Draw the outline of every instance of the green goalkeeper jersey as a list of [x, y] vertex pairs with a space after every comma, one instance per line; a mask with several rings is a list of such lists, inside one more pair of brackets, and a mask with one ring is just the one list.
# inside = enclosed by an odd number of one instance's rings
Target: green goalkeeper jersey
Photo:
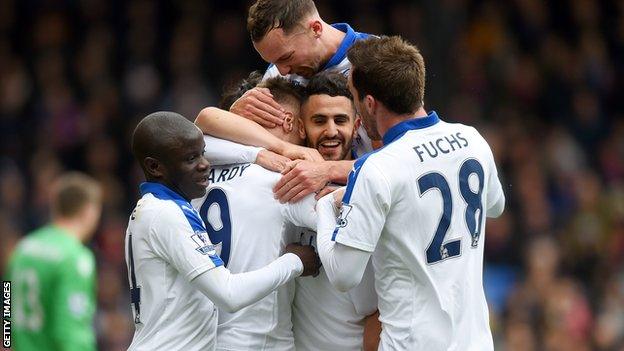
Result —
[[12, 321], [13, 347], [14, 351], [70, 350], [96, 350], [95, 337], [92, 325], [95, 308], [95, 263], [93, 253], [77, 239], [56, 226], [50, 225], [34, 231], [19, 243], [9, 262], [8, 278], [12, 283]]

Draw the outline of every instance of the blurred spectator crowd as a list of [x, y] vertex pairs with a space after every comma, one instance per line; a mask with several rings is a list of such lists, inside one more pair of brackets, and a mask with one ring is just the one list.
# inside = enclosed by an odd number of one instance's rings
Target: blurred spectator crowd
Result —
[[[495, 154], [508, 200], [507, 210], [500, 219], [489, 221], [486, 230], [485, 284], [497, 350], [624, 350], [624, 94], [624, 1], [565, 0], [434, 0], [410, 1], [346, 0], [338, 2], [317, 0], [320, 13], [328, 22], [349, 22], [356, 30], [378, 34], [399, 34], [421, 47], [427, 64], [426, 108], [435, 110], [446, 120], [474, 125], [486, 136]], [[105, 208], [102, 222], [92, 246], [97, 256], [99, 278], [96, 326], [100, 350], [122, 350], [128, 346], [134, 330], [131, 318], [123, 242], [128, 214], [135, 201], [141, 174], [130, 156], [129, 137], [138, 120], [154, 110], [174, 110], [193, 120], [202, 107], [216, 104], [224, 87], [247, 75], [249, 71], [266, 67], [252, 47], [245, 28], [246, 11], [251, 1], [108, 1], [88, 0], [68, 1], [0, 0], [0, 177], [0, 269], [15, 241], [48, 220], [47, 191], [50, 181], [63, 170], [78, 169], [97, 177], [105, 187]]]

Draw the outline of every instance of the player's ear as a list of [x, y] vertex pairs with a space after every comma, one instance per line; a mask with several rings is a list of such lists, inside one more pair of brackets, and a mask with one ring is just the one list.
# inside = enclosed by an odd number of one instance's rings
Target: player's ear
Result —
[[313, 20], [309, 22], [309, 27], [314, 35], [314, 37], [318, 39], [322, 35], [323, 27], [322, 23], [318, 20]]
[[370, 115], [374, 115], [375, 112], [377, 108], [377, 103], [376, 99], [372, 96], [370, 95], [366, 95], [364, 99], [364, 104], [367, 111]]
[[285, 114], [286, 118], [285, 116], [282, 126], [282, 127], [285, 133], [289, 134], [293, 129], [294, 117], [292, 113], [288, 111], [286, 111]]
[[306, 133], [303, 121], [303, 118], [300, 118], [299, 121], [298, 125], [298, 129], [299, 137], [302, 139], [306, 139], [307, 136]]
[[146, 157], [143, 162], [145, 171], [152, 177], [155, 178], [164, 178], [166, 175], [166, 171], [164, 165], [158, 160], [154, 158], [150, 157]]
[[361, 124], [361, 119], [358, 114], [354, 114], [355, 121], [354, 122], [353, 135], [354, 137], [357, 133], [357, 129], [358, 130]]

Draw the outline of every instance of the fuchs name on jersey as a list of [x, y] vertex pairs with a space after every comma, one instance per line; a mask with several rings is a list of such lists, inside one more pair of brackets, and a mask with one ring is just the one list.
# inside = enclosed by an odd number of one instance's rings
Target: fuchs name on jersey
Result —
[[220, 168], [216, 169], [212, 168], [209, 173], [208, 179], [209, 183], [216, 183], [231, 180], [238, 176], [243, 176], [243, 172], [252, 164], [244, 164], [240, 165], [231, 166], [226, 168]]
[[466, 147], [470, 144], [467, 139], [463, 137], [461, 132], [456, 133], [453, 133], [446, 136], [431, 140], [413, 147], [414, 151], [418, 154], [421, 162], [424, 162], [425, 158], [435, 158], [442, 154], [448, 154]]

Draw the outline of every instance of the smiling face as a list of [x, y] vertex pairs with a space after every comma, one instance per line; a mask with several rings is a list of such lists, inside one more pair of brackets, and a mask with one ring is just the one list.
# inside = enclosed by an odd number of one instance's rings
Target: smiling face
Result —
[[307, 137], [307, 143], [309, 147], [316, 148], [325, 160], [340, 160], [349, 159], [353, 140], [360, 122], [356, 116], [354, 107], [351, 100], [347, 97], [343, 96], [333, 96], [322, 94], [317, 95], [311, 95], [302, 106], [302, 126], [300, 130], [301, 137]]
[[321, 48], [319, 44], [320, 34], [315, 33], [314, 24], [312, 24], [308, 27], [298, 26], [290, 33], [286, 34], [282, 28], [276, 28], [271, 30], [260, 40], [253, 43], [256, 50], [266, 62], [274, 64], [281, 75], [296, 74], [306, 78], [311, 78], [320, 69], [322, 58]]
[[208, 185], [208, 180], [209, 164], [204, 155], [205, 142], [201, 133], [198, 129], [197, 132], [187, 136], [179, 138], [166, 152], [161, 162], [163, 167], [163, 179], [166, 184], [188, 200], [204, 196]]

